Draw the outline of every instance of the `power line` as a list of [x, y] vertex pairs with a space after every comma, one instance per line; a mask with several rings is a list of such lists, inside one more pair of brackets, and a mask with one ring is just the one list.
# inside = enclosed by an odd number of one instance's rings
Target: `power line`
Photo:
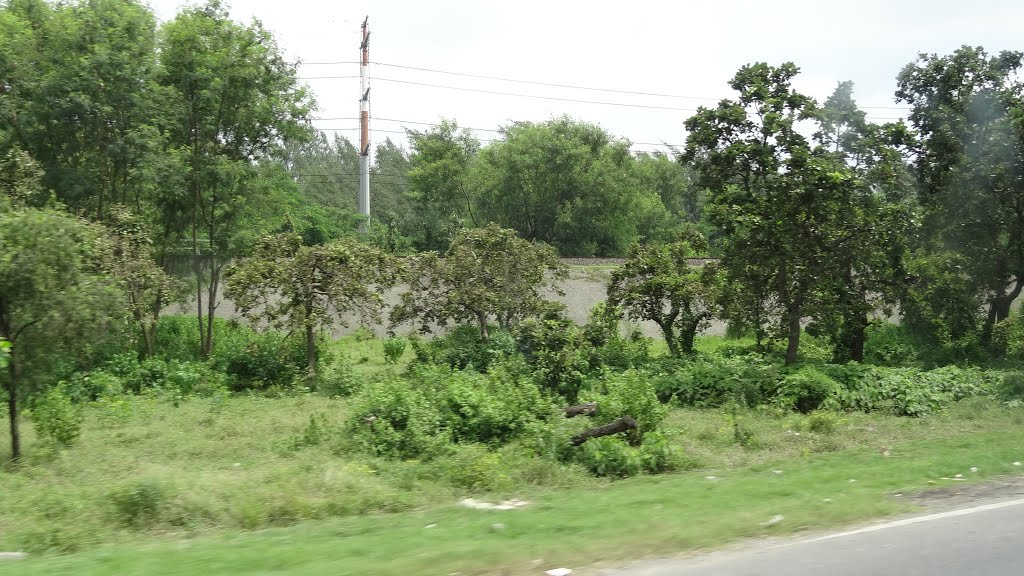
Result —
[[[723, 98], [702, 97], [687, 95], [641, 91], [635, 91], [597, 87], [537, 81], [485, 75], [428, 68], [381, 62], [371, 62], [376, 66], [471, 78], [485, 79], [495, 81], [590, 91], [679, 99], [700, 100], [716, 102]], [[910, 110], [910, 107], [900, 106], [859, 106], [860, 109]], [[353, 64], [355, 62], [342, 62], [317, 62], [303, 63], [311, 65]], [[311, 77], [308, 79], [327, 79], [333, 77], [327, 76]]]
[[[635, 142], [626, 138], [631, 145], [646, 145], [655, 146], [678, 147], [685, 146], [685, 144], [678, 144], [662, 142]], [[360, 128], [343, 128], [323, 127], [318, 129], [323, 131], [340, 132], [358, 132]], [[379, 133], [402, 134], [408, 133], [402, 130], [370, 129], [371, 132]], [[503, 141], [499, 138], [488, 139], [487, 138], [477, 138], [482, 143], [487, 143], [497, 141]]]

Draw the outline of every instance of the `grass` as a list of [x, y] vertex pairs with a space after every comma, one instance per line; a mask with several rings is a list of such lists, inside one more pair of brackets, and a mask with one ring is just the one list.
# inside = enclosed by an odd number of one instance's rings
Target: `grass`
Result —
[[[449, 505], [406, 513], [357, 517], [247, 533], [232, 532], [200, 539], [111, 546], [71, 556], [48, 557], [0, 566], [0, 574], [233, 574], [358, 575], [537, 573], [539, 567], [610, 561], [715, 546], [734, 538], [780, 534], [838, 524], [908, 510], [910, 506], [887, 494], [928, 486], [929, 480], [979, 467], [979, 477], [1011, 472], [1022, 451], [1020, 433], [985, 432], [901, 443], [888, 458], [866, 447], [843, 453], [770, 462], [781, 469], [781, 475], [761, 464], [719, 473], [713, 481], [701, 473], [638, 478], [605, 485], [599, 489], [574, 489], [539, 495], [528, 508], [504, 513], [473, 511]], [[783, 514], [783, 521], [768, 527], [766, 520]], [[502, 531], [490, 528], [498, 520], [506, 526]]]
[[[934, 417], [917, 419], [857, 414], [828, 417], [829, 426], [812, 426], [810, 417], [766, 411], [745, 411], [736, 418], [725, 411], [673, 410], [665, 426], [674, 442], [683, 448], [689, 472], [612, 482], [589, 477], [580, 468], [527, 458], [512, 451], [500, 451], [500, 472], [509, 481], [494, 493], [468, 488], [449, 463], [388, 462], [339, 451], [335, 426], [345, 418], [347, 401], [305, 395], [275, 399], [243, 396], [188, 400], [176, 404], [156, 396], [127, 398], [121, 402], [90, 405], [81, 443], [68, 450], [55, 450], [33, 437], [31, 426], [26, 426], [26, 460], [17, 471], [0, 472], [0, 551], [17, 549], [45, 553], [41, 558], [0, 566], [0, 574], [424, 574], [526, 572], [537, 557], [554, 564], [620, 559], [714, 545], [735, 538], [832, 525], [906, 509], [885, 493], [917, 488], [978, 466], [980, 477], [1017, 471], [1011, 462], [1024, 460], [1024, 412], [982, 398], [963, 402]], [[499, 514], [456, 508], [453, 503], [466, 496], [493, 497], [519, 496], [533, 502], [527, 509]], [[391, 370], [366, 340], [366, 371]], [[326, 433], [311, 440], [311, 416]], [[786, 520], [770, 528], [760, 525], [777, 513]], [[507, 526], [497, 533], [489, 528], [497, 521]], [[744, 430], [744, 442], [737, 442], [736, 426]]]

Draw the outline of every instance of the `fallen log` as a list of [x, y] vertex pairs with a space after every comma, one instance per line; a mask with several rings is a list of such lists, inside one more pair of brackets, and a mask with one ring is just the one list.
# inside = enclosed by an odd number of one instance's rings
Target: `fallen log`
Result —
[[590, 429], [582, 432], [572, 438], [571, 443], [574, 446], [580, 446], [588, 440], [594, 438], [606, 436], [637, 428], [637, 421], [632, 417], [627, 415], [607, 424]]
[[563, 409], [564, 414], [568, 418], [572, 418], [579, 415], [589, 416], [597, 413], [598, 406], [595, 401], [574, 406], [570, 406]]

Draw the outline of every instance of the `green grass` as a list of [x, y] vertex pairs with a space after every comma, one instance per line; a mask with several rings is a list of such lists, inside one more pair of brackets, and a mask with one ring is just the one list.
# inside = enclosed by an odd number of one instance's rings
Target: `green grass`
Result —
[[[980, 467], [979, 477], [1013, 472], [1012, 460], [1022, 457], [1020, 428], [1013, 433], [990, 432], [901, 443], [888, 458], [869, 448], [719, 472], [713, 481], [701, 473], [647, 477], [613, 483], [598, 489], [578, 489], [540, 495], [525, 509], [501, 513], [467, 510], [450, 505], [408, 513], [344, 519], [248, 533], [229, 533], [201, 539], [114, 546], [69, 556], [34, 559], [0, 566], [0, 574], [233, 574], [356, 575], [537, 573], [536, 558], [542, 567], [620, 560], [639, 556], [715, 546], [730, 539], [785, 533], [845, 523], [911, 509], [890, 493], [926, 487], [930, 480]], [[785, 519], [770, 527], [763, 523], [777, 514]], [[495, 532], [489, 526], [500, 520], [507, 528]]]
[[[979, 477], [1018, 471], [1011, 462], [1024, 460], [1024, 411], [981, 399], [959, 403], [940, 415], [918, 419], [852, 413], [835, 419], [832, 433], [810, 432], [809, 417], [765, 411], [742, 412], [738, 418], [750, 437], [742, 446], [736, 441], [732, 416], [724, 411], [672, 410], [665, 428], [682, 449], [690, 471], [614, 482], [591, 478], [578, 467], [551, 463], [502, 450], [500, 474], [507, 475], [507, 485], [491, 495], [467, 488], [446, 463], [392, 462], [336, 451], [337, 432], [314, 444], [304, 441], [313, 414], [330, 430], [345, 418], [347, 401], [308, 395], [284, 398], [238, 397], [187, 400], [177, 405], [158, 397], [130, 397], [121, 402], [89, 406], [82, 442], [69, 450], [55, 451], [36, 439], [26, 425], [26, 461], [16, 470], [0, 471], [0, 550], [28, 550], [44, 557], [0, 566], [0, 574], [416, 574], [528, 572], [534, 558], [557, 564], [619, 559], [713, 545], [740, 537], [832, 525], [906, 509], [884, 494], [926, 486], [926, 482], [979, 467]], [[466, 496], [498, 498], [517, 495], [533, 502], [528, 508], [499, 514], [461, 509], [453, 504]], [[787, 519], [770, 529], [760, 524], [778, 513]], [[508, 527], [498, 533], [489, 529], [496, 521]]]

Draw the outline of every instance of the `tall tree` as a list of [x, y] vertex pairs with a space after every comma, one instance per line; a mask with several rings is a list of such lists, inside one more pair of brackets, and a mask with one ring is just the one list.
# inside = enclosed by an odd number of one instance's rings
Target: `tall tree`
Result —
[[685, 122], [689, 134], [685, 156], [699, 171], [701, 185], [711, 190], [710, 219], [727, 237], [722, 260], [731, 281], [758, 279], [769, 282], [770, 288], [752, 287], [753, 291], [769, 293], [781, 313], [773, 319], [777, 333], [787, 339], [786, 364], [797, 361], [802, 319], [822, 303], [821, 294], [826, 282], [843, 268], [835, 250], [847, 241], [855, 226], [849, 214], [859, 184], [846, 165], [814, 148], [798, 127], [798, 121], [816, 119], [817, 109], [813, 100], [790, 87], [799, 70], [792, 62], [775, 67], [760, 63], [742, 67], [729, 84], [739, 95], [736, 100], [722, 100], [715, 109], [702, 108]]
[[[518, 122], [504, 129], [504, 139], [490, 144], [482, 150], [476, 169], [474, 181], [482, 217], [514, 230], [526, 239], [543, 241], [555, 246], [562, 256], [614, 256], [624, 254], [629, 246], [641, 238], [640, 227], [655, 222], [668, 222], [667, 213], [654, 191], [642, 186], [627, 141], [615, 139], [599, 126], [563, 117], [542, 123]], [[663, 237], [662, 231], [653, 231], [648, 228], [642, 236]]]
[[6, 87], [0, 90], [0, 111], [10, 123], [14, 137], [9, 140], [30, 153], [44, 166], [44, 182], [71, 210], [103, 220], [110, 205], [118, 203], [135, 205], [139, 210], [148, 184], [147, 165], [160, 153], [162, 141], [156, 125], [158, 89], [154, 83], [156, 58], [155, 41], [155, 19], [149, 8], [137, 1], [103, 0], [51, 5], [40, 1], [22, 0], [10, 3], [0, 11], [6, 38], [0, 41], [0, 68], [7, 68]]
[[[253, 184], [258, 180], [256, 164], [270, 160], [286, 141], [305, 138], [310, 134], [307, 119], [313, 103], [297, 79], [296, 66], [285, 62], [273, 37], [256, 21], [247, 26], [233, 22], [219, 2], [213, 1], [205, 6], [185, 9], [163, 27], [160, 47], [161, 83], [172, 90], [173, 124], [171, 138], [187, 160], [189, 241], [197, 287], [196, 302], [202, 354], [208, 355], [212, 349], [213, 321], [222, 270], [237, 253], [232, 235], [247, 207], [265, 201], [267, 189]], [[206, 290], [206, 322], [204, 318], [203, 286]]]
[[477, 220], [473, 212], [473, 200], [469, 185], [469, 170], [476, 157], [480, 144], [468, 129], [459, 130], [457, 123], [452, 120], [443, 119], [437, 127], [423, 132], [408, 130], [412, 151], [409, 157], [410, 166], [407, 177], [409, 198], [416, 211], [417, 216], [411, 233], [415, 247], [420, 250], [444, 250], [448, 247], [456, 232], [466, 224], [477, 226]]
[[1024, 122], [1024, 85], [1019, 79], [1023, 53], [1006, 51], [991, 57], [982, 48], [964, 47], [947, 56], [923, 54], [899, 73], [897, 99], [913, 106], [909, 119], [920, 134], [921, 142], [917, 151], [916, 166], [921, 192], [921, 202], [927, 210], [927, 230], [933, 234], [932, 252], [950, 247], [959, 253], [967, 265], [963, 272], [987, 302], [988, 311], [981, 334], [986, 341], [995, 322], [1008, 317], [1011, 304], [1024, 290]]

